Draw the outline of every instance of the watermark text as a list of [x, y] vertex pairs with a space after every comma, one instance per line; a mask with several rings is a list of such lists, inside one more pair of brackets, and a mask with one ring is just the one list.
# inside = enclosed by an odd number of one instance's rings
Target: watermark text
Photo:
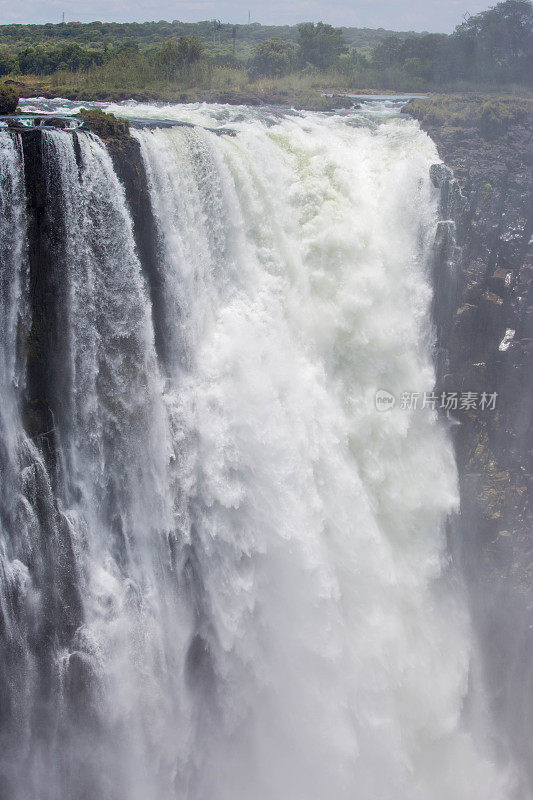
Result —
[[454, 411], [466, 411], [471, 410], [478, 411], [495, 411], [497, 403], [498, 392], [442, 392], [438, 394], [434, 392], [426, 392], [408, 391], [402, 392], [398, 398], [387, 390], [381, 389], [376, 392], [375, 399], [375, 406], [378, 411], [383, 412], [389, 411], [397, 405], [401, 410], [416, 410], [421, 409], [440, 410], [449, 412]]

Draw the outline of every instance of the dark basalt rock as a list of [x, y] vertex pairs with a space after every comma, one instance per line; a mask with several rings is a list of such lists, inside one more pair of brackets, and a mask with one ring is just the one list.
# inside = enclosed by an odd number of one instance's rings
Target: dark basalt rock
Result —
[[44, 114], [30, 114], [21, 112], [17, 114], [6, 114], [0, 115], [0, 121], [10, 129], [22, 134], [25, 132], [34, 128], [53, 128], [67, 130], [73, 130], [83, 126], [83, 120], [77, 120], [69, 115], [57, 116], [57, 117]]
[[533, 712], [522, 696], [530, 691], [533, 678], [533, 535], [531, 510], [533, 372], [532, 368], [533, 330], [532, 282], [533, 256], [530, 240], [533, 229], [533, 209], [531, 201], [531, 104], [527, 119], [521, 104], [480, 104], [479, 98], [473, 98], [470, 118], [464, 97], [461, 101], [463, 124], [423, 112], [423, 101], [418, 101], [418, 119], [437, 145], [444, 163], [431, 167], [431, 180], [440, 190], [440, 217], [434, 256], [435, 295], [434, 316], [437, 332], [438, 390], [498, 393], [496, 411], [472, 409], [454, 414], [461, 425], [452, 426], [459, 472], [462, 513], [454, 526], [453, 547], [466, 575], [475, 625], [485, 656], [490, 696], [505, 750], [505, 739], [523, 761], [523, 795], [533, 788], [533, 751], [529, 734], [533, 725]]
[[[62, 283], [60, 273], [62, 242], [66, 241], [62, 229], [63, 222], [58, 203], [47, 203], [42, 150], [43, 143], [41, 125], [23, 126], [16, 117], [12, 119], [17, 131], [21, 134], [24, 149], [29, 227], [28, 239], [29, 245], [32, 315], [32, 324], [27, 343], [27, 388], [24, 412], [25, 426], [30, 436], [39, 441], [53, 471], [54, 445], [54, 416], [61, 412], [61, 398], [67, 394], [62, 389], [58, 365], [65, 361], [60, 344], [66, 338], [61, 336], [61, 309], [66, 306], [61, 301]], [[133, 230], [137, 251], [150, 293], [156, 350], [163, 364], [169, 363], [165, 333], [165, 310], [163, 277], [160, 268], [159, 237], [151, 203], [146, 174], [139, 143], [130, 133], [130, 122], [98, 110], [84, 110], [78, 115], [84, 130], [92, 131], [102, 139], [111, 157], [115, 171], [124, 188], [133, 223]], [[68, 127], [69, 119], [45, 117], [46, 127], [59, 127], [74, 137], [75, 152], [79, 153], [76, 131]], [[235, 131], [223, 128], [211, 130], [218, 135], [235, 135]]]
[[29, 129], [22, 138], [28, 222], [27, 239], [29, 270], [29, 301], [31, 321], [26, 346], [26, 381], [23, 408], [23, 421], [27, 432], [43, 454], [46, 467], [36, 462], [32, 468], [35, 486], [31, 504], [35, 507], [43, 535], [42, 574], [33, 571], [33, 580], [43, 593], [46, 608], [45, 627], [38, 633], [34, 649], [43, 664], [48, 663], [47, 655], [58, 641], [67, 642], [80, 623], [81, 605], [68, 523], [57, 509], [52, 490], [59, 477], [57, 458], [56, 421], [68, 411], [64, 406], [69, 376], [65, 366], [68, 362], [66, 328], [64, 229], [61, 192], [58, 177], [51, 168], [47, 173], [43, 151], [43, 132]]
[[132, 217], [134, 237], [137, 251], [150, 293], [155, 343], [157, 353], [163, 364], [168, 363], [168, 358], [164, 319], [164, 285], [160, 265], [163, 261], [159, 256], [159, 237], [151, 203], [146, 173], [138, 141], [130, 135], [128, 122], [103, 112], [83, 111], [82, 116], [87, 128], [100, 136], [110, 154], [115, 171], [124, 188], [127, 202]]
[[[155, 344], [159, 359], [164, 366], [171, 362], [171, 355], [168, 351], [168, 337], [164, 334], [167, 329], [164, 279], [160, 266], [163, 260], [160, 256], [159, 246], [159, 235], [152, 207], [146, 172], [138, 141], [131, 135], [128, 121], [118, 119], [111, 114], [106, 114], [100, 110], [92, 111], [83, 110], [80, 115], [84, 122], [85, 128], [97, 134], [103, 141], [111, 157], [115, 171], [124, 188], [127, 202], [132, 217], [134, 237], [137, 251], [147, 283], [150, 295]], [[218, 135], [235, 135], [235, 131], [224, 128], [207, 130]], [[184, 123], [169, 122], [169, 124], [194, 128], [195, 126]], [[157, 127], [157, 123], [147, 124], [143, 122], [140, 127]]]
[[63, 367], [66, 360], [64, 351], [65, 331], [62, 270], [64, 265], [63, 243], [65, 239], [63, 234], [64, 222], [60, 210], [61, 198], [48, 196], [55, 190], [49, 183], [51, 177], [45, 174], [43, 154], [43, 135], [39, 129], [26, 129], [22, 138], [24, 161], [28, 224], [28, 257], [29, 261], [31, 326], [29, 331], [27, 345], [27, 373], [24, 412], [25, 427], [30, 437], [37, 441], [46, 459], [50, 474], [54, 474], [55, 426], [54, 418], [60, 411], [62, 399], [65, 395], [63, 382], [66, 378]]

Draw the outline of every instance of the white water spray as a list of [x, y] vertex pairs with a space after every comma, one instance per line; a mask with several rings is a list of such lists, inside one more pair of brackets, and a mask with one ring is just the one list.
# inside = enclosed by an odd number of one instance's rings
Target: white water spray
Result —
[[[428, 263], [435, 230], [437, 198], [428, 178], [436, 149], [411, 121], [307, 114], [279, 117], [275, 113], [201, 108], [190, 113], [192, 121], [212, 125], [226, 112], [239, 135], [216, 137], [198, 128], [138, 131], [157, 225], [164, 307], [150, 309], [123, 192], [104, 147], [92, 136], [81, 135], [78, 160], [69, 134], [47, 134], [50, 163], [60, 176], [64, 205], [69, 389], [60, 434], [63, 479], [56, 501], [71, 531], [84, 614], [72, 648], [93, 676], [87, 706], [72, 730], [72, 755], [84, 764], [86, 787], [98, 776], [98, 797], [125, 800], [471, 800], [505, 800], [509, 785], [460, 722], [471, 658], [468, 616], [446, 552], [445, 523], [458, 502], [454, 461], [446, 432], [432, 411], [375, 410], [376, 390], [429, 392], [433, 386]], [[67, 795], [63, 777], [53, 774], [48, 794], [33, 787], [34, 798], [77, 798], [77, 775], [71, 770]], [[149, 311], [160, 316], [170, 357], [157, 363]], [[72, 651], [61, 652], [58, 670], [68, 678]]]

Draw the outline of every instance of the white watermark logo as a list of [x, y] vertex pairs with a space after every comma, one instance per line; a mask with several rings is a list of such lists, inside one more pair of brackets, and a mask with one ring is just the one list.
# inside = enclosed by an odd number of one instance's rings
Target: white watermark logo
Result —
[[[494, 411], [497, 403], [498, 393], [476, 392], [443, 392], [439, 394], [432, 392], [423, 392], [407, 391], [400, 394], [398, 407], [403, 410], [412, 410], [425, 409], [449, 411], [467, 410]], [[397, 399], [395, 395], [387, 390], [378, 389], [375, 396], [375, 407], [380, 412], [390, 411], [396, 405]]]
[[380, 412], [391, 410], [394, 406], [396, 402], [395, 396], [390, 392], [386, 390], [381, 389], [376, 392], [375, 399], [375, 403], [376, 409]]

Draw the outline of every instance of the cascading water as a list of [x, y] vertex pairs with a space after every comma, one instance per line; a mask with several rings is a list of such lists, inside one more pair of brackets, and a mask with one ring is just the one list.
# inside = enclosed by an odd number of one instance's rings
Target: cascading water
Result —
[[[445, 518], [457, 508], [456, 470], [447, 433], [432, 410], [375, 410], [375, 390], [424, 392], [432, 389], [429, 262], [438, 202], [428, 177], [436, 149], [412, 122], [391, 117], [381, 124], [355, 116], [281, 115], [243, 110], [233, 112], [234, 139], [186, 128], [135, 131], [145, 164], [159, 239], [156, 244], [163, 285], [161, 307], [151, 306], [124, 194], [104, 145], [91, 134], [43, 131], [47, 202], [55, 205], [64, 232], [54, 251], [61, 284], [63, 359], [55, 378], [62, 387], [53, 412], [55, 459], [24, 432], [25, 350], [31, 346], [22, 150], [11, 134], [0, 134], [2, 169], [2, 364], [2, 632], [6, 647], [0, 674], [5, 717], [0, 792], [17, 800], [414, 800], [503, 800], [510, 797], [509, 775], [493, 766], [461, 722], [471, 651], [467, 612], [446, 551]], [[153, 318], [165, 335], [165, 356], [156, 357]], [[212, 123], [220, 108], [193, 111], [193, 121]]]

